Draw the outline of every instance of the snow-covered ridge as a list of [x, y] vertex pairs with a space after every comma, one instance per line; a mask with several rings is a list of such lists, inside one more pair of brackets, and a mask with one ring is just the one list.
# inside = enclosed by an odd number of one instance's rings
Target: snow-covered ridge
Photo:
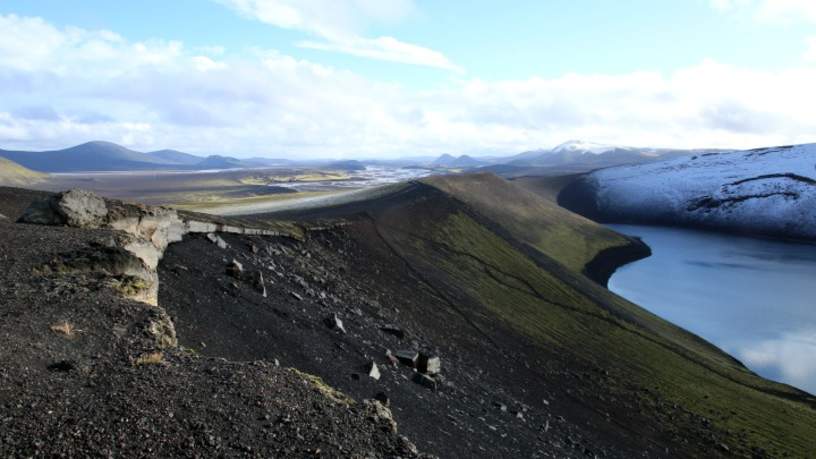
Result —
[[601, 144], [580, 140], [570, 140], [557, 146], [551, 150], [554, 153], [570, 152], [577, 151], [586, 152], [594, 154], [601, 154], [618, 149], [628, 149], [628, 147]]
[[613, 167], [595, 172], [584, 178], [582, 186], [594, 195], [596, 216], [608, 221], [655, 222], [710, 227], [785, 237], [812, 239], [816, 238], [816, 144], [801, 145], [703, 154], [641, 165]]

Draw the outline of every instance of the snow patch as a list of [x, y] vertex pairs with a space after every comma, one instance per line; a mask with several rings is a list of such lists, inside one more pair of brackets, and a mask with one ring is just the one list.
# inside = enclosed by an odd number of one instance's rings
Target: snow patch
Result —
[[609, 168], [589, 174], [588, 180], [597, 186], [597, 206], [603, 214], [626, 220], [659, 221], [678, 224], [695, 224], [796, 238], [816, 238], [816, 144], [702, 154], [654, 163]]

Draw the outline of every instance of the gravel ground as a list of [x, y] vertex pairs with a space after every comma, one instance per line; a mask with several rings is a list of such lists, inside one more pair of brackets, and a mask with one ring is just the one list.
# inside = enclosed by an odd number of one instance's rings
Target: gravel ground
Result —
[[162, 339], [171, 334], [165, 326], [167, 316], [162, 308], [122, 299], [105, 274], [50, 270], [43, 268], [71, 253], [97, 248], [111, 237], [111, 232], [37, 226], [12, 223], [29, 201], [41, 194], [0, 188], [0, 212], [10, 219], [0, 219], [0, 371], [0, 457], [83, 457], [87, 456], [172, 457], [244, 456], [249, 457], [416, 457], [414, 445], [394, 431], [394, 425], [375, 404], [363, 401], [352, 402], [309, 376], [292, 369], [277, 366], [271, 361], [233, 361], [200, 355], [183, 347], [167, 347]]

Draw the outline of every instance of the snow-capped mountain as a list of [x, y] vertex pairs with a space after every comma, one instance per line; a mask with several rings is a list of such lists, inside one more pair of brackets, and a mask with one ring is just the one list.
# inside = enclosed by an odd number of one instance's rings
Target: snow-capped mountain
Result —
[[688, 150], [675, 150], [652, 148], [642, 148], [602, 144], [580, 140], [570, 140], [550, 150], [537, 150], [525, 152], [510, 158], [504, 163], [516, 166], [555, 168], [563, 168], [569, 171], [582, 172], [605, 167], [609, 167], [627, 164], [635, 164], [670, 158], [695, 154], [700, 151]]
[[566, 188], [558, 199], [564, 206], [600, 221], [658, 223], [698, 226], [784, 237], [810, 239], [816, 238], [816, 144], [766, 148], [751, 150], [708, 153], [670, 160], [631, 166], [620, 166], [589, 173]]
[[553, 153], [576, 152], [598, 154], [602, 154], [616, 149], [635, 150], [632, 148], [601, 144], [580, 140], [570, 140], [557, 146], [550, 151]]

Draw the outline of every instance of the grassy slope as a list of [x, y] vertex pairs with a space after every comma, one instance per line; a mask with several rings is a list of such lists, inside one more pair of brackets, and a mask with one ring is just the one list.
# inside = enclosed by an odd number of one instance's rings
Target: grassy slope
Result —
[[425, 179], [424, 182], [454, 196], [476, 209], [484, 215], [510, 231], [518, 239], [532, 246], [571, 269], [578, 272], [601, 251], [607, 248], [626, 245], [628, 239], [585, 218], [561, 208], [556, 204], [501, 178], [491, 174], [437, 176]]
[[47, 174], [42, 173], [31, 170], [0, 156], [0, 185], [9, 186], [17, 186], [35, 184], [43, 181], [47, 178]]
[[[751, 373], [729, 356], [702, 340], [622, 299], [553, 261], [523, 253], [524, 246], [494, 227], [482, 218], [486, 211], [475, 212], [462, 205], [463, 210], [442, 215], [420, 211], [402, 215], [394, 209], [386, 230], [408, 258], [431, 269], [442, 269], [449, 278], [449, 283], [463, 290], [502, 320], [548, 349], [556, 348], [572, 359], [609, 370], [615, 376], [605, 388], [612, 396], [636, 399], [670, 429], [707, 418], [717, 430], [725, 433], [732, 452], [750, 456], [752, 447], [763, 448], [775, 456], [789, 453], [800, 458], [816, 450], [816, 414], [814, 398], [788, 386], [765, 380]], [[493, 212], [503, 224], [517, 225], [533, 218], [525, 213], [518, 216], [510, 215], [522, 200], [515, 196], [506, 196], [507, 210]], [[663, 400], [669, 406], [676, 404], [694, 415], [687, 418], [662, 418], [655, 399]], [[437, 186], [460, 192], [469, 186], [456, 179]], [[546, 238], [538, 241], [543, 252], [564, 253], [547, 246]]]

